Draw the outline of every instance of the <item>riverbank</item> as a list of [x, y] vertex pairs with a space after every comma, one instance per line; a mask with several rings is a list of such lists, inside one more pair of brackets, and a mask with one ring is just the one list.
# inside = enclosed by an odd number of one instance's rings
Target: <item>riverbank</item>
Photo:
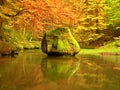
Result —
[[81, 49], [81, 50], [78, 55], [83, 54], [90, 54], [103, 55], [120, 55], [120, 40], [116, 40], [118, 41], [114, 41], [107, 44], [98, 48], [94, 49]]
[[107, 54], [112, 55], [112, 54], [116, 55], [120, 55], [120, 49], [115, 48], [117, 49], [108, 48], [104, 49], [100, 48], [96, 49], [81, 49], [81, 50], [78, 54], [78, 55], [83, 54], [97, 54], [95, 55], [102, 54]]
[[29, 49], [40, 49], [41, 47], [40, 41], [31, 41], [27, 42], [13, 43], [4, 41], [0, 41], [0, 56], [13, 55], [18, 55], [19, 51]]
[[[41, 46], [39, 41], [32, 41], [30, 42], [24, 42], [20, 44], [17, 44], [16, 46], [9, 43], [4, 43], [0, 44], [0, 56], [9, 55], [17, 55], [18, 54], [20, 50], [33, 49], [40, 49]], [[101, 47], [94, 49], [87, 49], [81, 48], [80, 52], [75, 56], [78, 56], [82, 54], [90, 54], [94, 55], [92, 54], [97, 55], [120, 55], [120, 40], [116, 40], [118, 41], [114, 41], [107, 44]]]

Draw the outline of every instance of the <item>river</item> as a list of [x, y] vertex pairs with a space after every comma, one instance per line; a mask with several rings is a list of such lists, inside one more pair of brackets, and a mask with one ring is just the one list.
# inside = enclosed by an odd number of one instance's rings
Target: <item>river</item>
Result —
[[23, 52], [22, 52], [17, 56], [13, 57], [9, 56], [4, 57], [0, 57], [0, 90], [120, 90], [120, 56], [108, 55], [80, 55], [77, 57], [70, 57], [66, 56], [60, 57], [48, 57], [42, 54], [40, 50], [27, 50]]

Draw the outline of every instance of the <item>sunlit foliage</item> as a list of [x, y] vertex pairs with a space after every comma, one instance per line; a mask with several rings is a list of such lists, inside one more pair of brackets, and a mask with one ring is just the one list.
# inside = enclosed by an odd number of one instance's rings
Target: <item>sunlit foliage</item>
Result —
[[65, 2], [65, 0], [60, 0], [62, 1], [56, 0], [24, 0], [6, 0], [2, 5], [0, 8], [1, 12], [0, 11], [0, 16], [5, 19], [8, 19], [5, 21], [9, 22], [7, 23], [7, 27], [11, 27], [18, 30], [26, 28], [28, 30], [32, 31], [32, 33], [37, 33], [47, 29], [51, 29], [55, 27], [62, 26], [67, 26], [74, 25], [76, 22], [77, 15], [73, 10], [71, 5], [70, 7], [70, 4]]
[[107, 14], [107, 20], [108, 24], [114, 27], [116, 28], [114, 29], [120, 29], [120, 25], [119, 27], [120, 23], [119, 20], [120, 22], [120, 0], [113, 0], [115, 1], [111, 0], [108, 0], [106, 1], [109, 8], [108, 7]]
[[90, 31], [89, 34], [97, 33], [97, 35], [100, 31], [105, 29], [111, 24], [114, 26], [118, 26], [115, 28], [119, 28], [119, 12], [120, 14], [119, 5], [119, 0], [75, 0], [0, 0], [0, 26], [1, 30], [3, 28], [12, 30], [14, 34], [15, 29], [22, 33], [24, 33], [24, 30], [28, 30], [29, 31], [35, 36], [39, 36], [41, 35], [47, 30], [53, 29], [57, 27], [62, 27], [66, 26], [72, 28], [74, 27], [74, 33], [78, 33], [81, 31]]
[[107, 8], [105, 1], [106, 0], [87, 0], [82, 4], [84, 5], [83, 12], [85, 12], [81, 14], [83, 15], [79, 18], [80, 26], [79, 24], [78, 29], [87, 30], [96, 30], [96, 32], [99, 32], [99, 30], [102, 30], [106, 28], [106, 16], [105, 18], [106, 13], [105, 12]]

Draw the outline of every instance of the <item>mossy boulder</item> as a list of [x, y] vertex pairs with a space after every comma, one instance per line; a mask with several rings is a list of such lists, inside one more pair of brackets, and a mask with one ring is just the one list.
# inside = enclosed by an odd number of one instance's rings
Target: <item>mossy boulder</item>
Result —
[[42, 51], [47, 54], [50, 55], [56, 56], [56, 55], [60, 56], [58, 55], [73, 55], [77, 54], [80, 50], [80, 46], [79, 45], [72, 35], [69, 28], [65, 27], [66, 28], [58, 28], [54, 30], [50, 30], [46, 32], [42, 40], [41, 47]]

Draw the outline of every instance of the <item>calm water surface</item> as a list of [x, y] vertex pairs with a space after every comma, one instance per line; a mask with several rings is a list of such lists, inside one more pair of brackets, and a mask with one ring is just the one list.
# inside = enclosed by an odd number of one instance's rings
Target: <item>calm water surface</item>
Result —
[[27, 51], [21, 52], [18, 56], [14, 57], [9, 57], [11, 56], [5, 57], [0, 57], [0, 90], [120, 90], [120, 56], [116, 56], [112, 55], [111, 56], [105, 55], [107, 56], [86, 55], [82, 55], [78, 57], [46, 57], [38, 50], [29, 50]]

